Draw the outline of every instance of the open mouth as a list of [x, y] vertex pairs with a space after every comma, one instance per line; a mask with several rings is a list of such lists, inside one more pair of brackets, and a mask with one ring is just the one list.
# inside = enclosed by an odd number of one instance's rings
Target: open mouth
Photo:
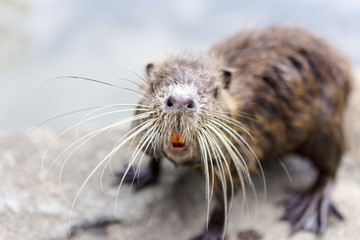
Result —
[[173, 148], [177, 150], [181, 150], [185, 148], [186, 145], [185, 144], [184, 137], [182, 133], [174, 133], [176, 132], [172, 133], [171, 138], [171, 144]]

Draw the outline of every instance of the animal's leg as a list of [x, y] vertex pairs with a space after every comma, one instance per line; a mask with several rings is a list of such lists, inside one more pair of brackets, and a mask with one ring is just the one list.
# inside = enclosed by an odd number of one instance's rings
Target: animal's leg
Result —
[[155, 158], [151, 158], [147, 167], [140, 168], [138, 172], [136, 172], [137, 167], [136, 166], [132, 166], [127, 173], [124, 171], [120, 172], [116, 174], [117, 180], [118, 178], [117, 183], [121, 182], [122, 178], [124, 182], [129, 183], [133, 183], [135, 186], [135, 190], [139, 190], [149, 185], [156, 183], [158, 179], [160, 172], [160, 159]]
[[[224, 193], [222, 181], [226, 181], [226, 185], [227, 187], [226, 192], [228, 199], [231, 197], [231, 193], [232, 191], [230, 187], [232, 185], [234, 186], [234, 192], [239, 185], [238, 184], [231, 184], [231, 181], [237, 181], [236, 174], [232, 174], [232, 178], [228, 173], [223, 176], [226, 178], [222, 178], [220, 173], [217, 168], [214, 172], [215, 176], [214, 177], [214, 184], [215, 185], [211, 186], [211, 182], [209, 188], [214, 190], [216, 203], [215, 207], [212, 212], [210, 218], [209, 222], [203, 233], [202, 233], [191, 240], [222, 240], [225, 235], [224, 230], [225, 232], [225, 218], [226, 214], [225, 209], [225, 205], [228, 204], [224, 199]], [[230, 158], [227, 164], [223, 162], [223, 168], [226, 168], [227, 165], [231, 165]], [[209, 177], [211, 180], [211, 175]]]
[[311, 139], [305, 146], [302, 153], [310, 158], [314, 165], [318, 170], [318, 179], [311, 188], [307, 191], [286, 201], [286, 212], [284, 219], [288, 220], [291, 223], [293, 232], [303, 229], [304, 230], [316, 232], [318, 234], [322, 234], [326, 228], [328, 215], [332, 214], [340, 219], [344, 219], [340, 213], [331, 202], [331, 193], [336, 173], [341, 157], [343, 149], [343, 143], [342, 138], [336, 138], [323, 134], [318, 134]]
[[219, 200], [221, 201], [217, 201], [215, 208], [212, 213], [211, 216], [207, 229], [202, 233], [195, 237], [191, 239], [193, 240], [221, 240], [223, 235], [224, 221], [224, 205], [223, 201]]

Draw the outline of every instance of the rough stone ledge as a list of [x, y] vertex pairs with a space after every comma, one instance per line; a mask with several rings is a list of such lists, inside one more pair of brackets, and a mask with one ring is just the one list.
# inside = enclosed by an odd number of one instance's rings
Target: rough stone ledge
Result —
[[[61, 182], [59, 184], [59, 173], [66, 157], [62, 156], [49, 168], [52, 162], [60, 152], [86, 132], [69, 134], [59, 139], [48, 152], [42, 169], [42, 157], [49, 143], [57, 136], [58, 132], [43, 129], [31, 134], [0, 134], [0, 239], [67, 239], [67, 232], [70, 225], [85, 220], [91, 220], [101, 216], [114, 216], [114, 210], [117, 187], [112, 185], [114, 178], [110, 169], [106, 167], [100, 186], [101, 169], [93, 176], [80, 194], [74, 207], [71, 222], [69, 216], [74, 198], [84, 180], [112, 147], [118, 136], [114, 134], [99, 137], [83, 145], [68, 161], [63, 170]], [[116, 217], [121, 222], [108, 226], [106, 235], [100, 235], [93, 232], [81, 232], [72, 238], [74, 239], [187, 239], [201, 231], [204, 226], [206, 211], [204, 196], [204, 182], [200, 173], [182, 168], [175, 170], [170, 163], [165, 163], [163, 167], [164, 171], [159, 184], [135, 193], [127, 186], [123, 186], [118, 197]], [[258, 200], [257, 204], [250, 189], [247, 196], [247, 206], [245, 212], [241, 213], [242, 196], [239, 194], [235, 197], [228, 229], [228, 239], [237, 240], [240, 231], [253, 230], [268, 240], [290, 239], [297, 240], [318, 239], [311, 233], [299, 233], [289, 237], [290, 226], [285, 222], [278, 221], [284, 210], [277, 203], [291, 193], [290, 189], [299, 189], [308, 184], [313, 176], [308, 165], [295, 156], [290, 156], [284, 161], [296, 166], [303, 171], [291, 172], [293, 183], [291, 183], [281, 165], [277, 163], [266, 165], [265, 170], [268, 192], [266, 201], [260, 177], [254, 176]], [[357, 239], [360, 235], [360, 163], [349, 153], [344, 156], [333, 194], [333, 200], [347, 218], [342, 222], [332, 219], [329, 227], [322, 239]], [[116, 155], [110, 167], [114, 171], [121, 169], [129, 156], [125, 149]]]

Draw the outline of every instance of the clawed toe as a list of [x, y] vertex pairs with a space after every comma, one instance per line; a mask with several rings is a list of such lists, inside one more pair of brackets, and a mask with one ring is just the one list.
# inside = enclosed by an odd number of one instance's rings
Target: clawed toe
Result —
[[318, 234], [322, 234], [326, 227], [327, 223], [328, 215], [333, 214], [339, 219], [343, 219], [342, 215], [330, 201], [330, 196], [332, 185], [332, 181], [328, 180], [324, 182], [323, 180], [317, 182], [311, 190], [305, 193], [291, 198], [285, 202], [286, 211], [285, 216], [281, 219], [289, 221], [292, 226], [292, 233], [296, 232], [302, 229], [308, 231], [316, 232]]
[[142, 168], [137, 171], [136, 167], [132, 167], [126, 172], [120, 172], [115, 174], [117, 180], [114, 184], [118, 184], [122, 182], [134, 184], [135, 189], [137, 191], [144, 188], [144, 187], [148, 186], [157, 182], [158, 178], [148, 167]]
[[222, 234], [223, 233], [219, 232], [206, 231], [200, 235], [193, 238], [190, 240], [222, 240]]

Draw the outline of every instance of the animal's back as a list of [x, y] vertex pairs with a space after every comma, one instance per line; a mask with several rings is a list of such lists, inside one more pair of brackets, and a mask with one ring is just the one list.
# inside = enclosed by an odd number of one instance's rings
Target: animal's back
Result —
[[277, 26], [262, 30], [244, 31], [214, 46], [210, 51], [222, 57], [224, 64], [234, 70], [234, 77], [229, 90], [236, 102], [236, 111], [250, 114], [255, 120], [243, 119], [255, 138], [253, 145], [259, 159], [277, 157], [289, 152], [298, 152], [303, 153], [305, 146], [311, 137], [319, 131], [327, 132], [329, 137], [336, 138], [338, 142], [343, 142], [342, 132], [340, 130], [346, 101], [351, 85], [351, 77], [348, 62], [340, 53], [320, 38], [299, 27]]

